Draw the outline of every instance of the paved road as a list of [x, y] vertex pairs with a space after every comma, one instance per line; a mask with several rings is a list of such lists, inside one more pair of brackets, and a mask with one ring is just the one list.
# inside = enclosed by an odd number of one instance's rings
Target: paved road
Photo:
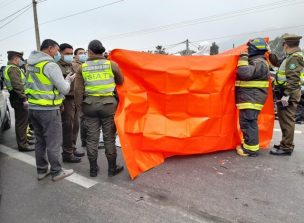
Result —
[[[71, 167], [79, 174], [79, 178], [70, 181], [66, 180], [54, 183], [49, 178], [39, 182], [36, 179], [35, 167], [31, 165], [34, 153], [19, 157], [15, 147], [14, 128], [2, 134], [0, 138], [0, 150], [10, 152], [5, 154], [0, 152], [0, 169], [2, 185], [2, 196], [0, 210], [0, 223], [8, 223], [31, 222], [29, 223], [63, 222], [67, 223], [104, 222], [124, 223], [129, 222], [191, 222], [228, 223], [232, 222], [249, 223], [253, 222], [262, 223], [304, 223], [304, 173], [303, 126], [296, 126], [298, 131], [295, 139], [296, 149], [292, 157], [273, 157], [264, 150], [259, 158], [245, 158], [237, 156], [234, 151], [198, 156], [174, 157], [167, 160], [164, 164], [141, 175], [135, 181], [131, 181], [126, 171], [122, 174], [112, 178], [107, 177], [106, 159], [102, 149], [99, 161], [101, 168], [101, 174], [95, 180], [96, 184], [90, 188], [86, 188], [86, 179], [90, 179], [88, 173], [88, 162], [86, 157], [81, 164], [63, 165], [67, 168]], [[279, 142], [280, 132], [274, 131], [274, 141]]]

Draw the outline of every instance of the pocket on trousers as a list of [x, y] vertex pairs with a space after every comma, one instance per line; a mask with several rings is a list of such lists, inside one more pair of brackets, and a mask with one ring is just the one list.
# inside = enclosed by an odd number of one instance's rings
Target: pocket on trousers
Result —
[[106, 105], [107, 104], [117, 104], [117, 99], [116, 101], [115, 97], [106, 97], [102, 100], [102, 104]]
[[83, 103], [88, 104], [88, 105], [92, 104], [92, 101], [90, 97], [86, 97], [83, 101]]

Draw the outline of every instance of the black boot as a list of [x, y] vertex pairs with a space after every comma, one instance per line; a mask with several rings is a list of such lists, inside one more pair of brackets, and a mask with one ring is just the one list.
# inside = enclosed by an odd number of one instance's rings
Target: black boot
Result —
[[97, 164], [97, 159], [93, 160], [89, 159], [90, 167], [90, 176], [92, 177], [96, 177], [98, 173], [99, 169], [98, 165]]
[[107, 155], [108, 165], [108, 176], [111, 177], [116, 175], [123, 171], [124, 167], [116, 164], [116, 159], [117, 155], [116, 154], [114, 155]]

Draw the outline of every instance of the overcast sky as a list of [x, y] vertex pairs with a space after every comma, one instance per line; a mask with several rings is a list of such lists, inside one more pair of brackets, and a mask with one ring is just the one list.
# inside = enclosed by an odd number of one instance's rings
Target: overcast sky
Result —
[[[59, 43], [67, 42], [74, 46], [87, 48], [88, 42], [93, 39], [100, 39], [107, 49], [121, 48], [135, 50], [153, 50], [156, 45], [164, 45], [170, 53], [174, 53], [182, 49], [185, 45], [173, 46], [187, 39], [194, 42], [189, 46], [194, 50], [198, 43], [205, 40], [218, 42], [221, 51], [232, 47], [232, 43], [239, 44], [245, 42], [250, 38], [261, 36], [268, 36], [273, 38], [284, 33], [304, 34], [304, 0], [254, 0], [158, 0], [88, 0], [84, 1], [76, 0], [39, 0], [44, 2], [38, 3], [38, 13], [41, 41], [46, 38], [54, 39]], [[30, 9], [6, 26], [0, 29], [0, 53], [4, 62], [6, 62], [6, 50], [15, 50], [24, 51], [26, 59], [30, 53], [36, 46], [34, 28], [9, 38], [6, 38], [23, 30], [33, 27], [33, 10]], [[0, 0], [0, 20], [31, 3], [31, 0]], [[98, 9], [47, 24], [42, 23], [79, 12], [99, 7]], [[0, 22], [1, 27], [10, 20]]]

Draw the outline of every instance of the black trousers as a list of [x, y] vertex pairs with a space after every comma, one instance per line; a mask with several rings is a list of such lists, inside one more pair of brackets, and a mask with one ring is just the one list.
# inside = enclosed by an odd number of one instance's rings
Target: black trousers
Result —
[[247, 109], [242, 109], [241, 111], [240, 109], [239, 117], [240, 127], [243, 134], [244, 139], [243, 146], [246, 149], [253, 151], [257, 151], [259, 147], [259, 142], [258, 123], [258, 116], [260, 112], [259, 110]]

